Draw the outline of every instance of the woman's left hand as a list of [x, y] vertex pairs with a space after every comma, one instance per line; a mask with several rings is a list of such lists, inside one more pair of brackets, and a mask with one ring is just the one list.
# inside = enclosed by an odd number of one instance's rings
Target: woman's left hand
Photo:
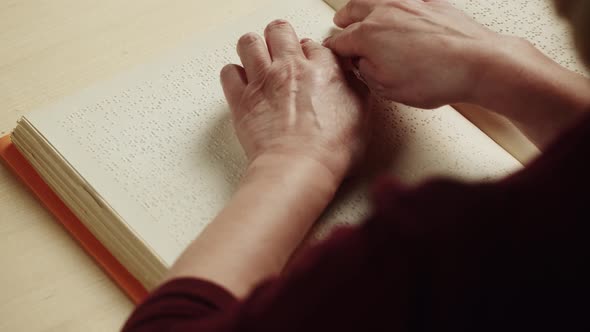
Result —
[[298, 159], [304, 158], [317, 163], [328, 170], [339, 182], [346, 175], [364, 150], [366, 144], [367, 112], [364, 108], [364, 99], [350, 86], [337, 58], [330, 50], [315, 42], [308, 39], [300, 41], [289, 23], [280, 19], [269, 24], [265, 31], [266, 40], [253, 33], [246, 34], [238, 42], [237, 50], [244, 67], [230, 64], [222, 69], [221, 78], [224, 91], [232, 112], [234, 127], [249, 160], [251, 166], [261, 160], [277, 158], [294, 162]]
[[194, 277], [215, 282], [239, 297], [244, 297], [261, 281], [280, 274], [289, 259], [333, 197], [343, 178], [363, 151], [366, 142], [365, 135], [367, 111], [363, 109], [363, 98], [355, 93], [346, 80], [345, 75], [331, 51], [312, 41], [299, 41], [292, 27], [286, 21], [275, 21], [268, 26], [265, 33], [266, 39], [254, 34], [243, 35], [238, 44], [238, 52], [244, 66], [228, 65], [222, 70], [221, 79], [225, 94], [232, 111], [234, 127], [249, 159], [249, 165], [243, 180], [223, 209], [181, 256], [169, 271], [168, 278]]

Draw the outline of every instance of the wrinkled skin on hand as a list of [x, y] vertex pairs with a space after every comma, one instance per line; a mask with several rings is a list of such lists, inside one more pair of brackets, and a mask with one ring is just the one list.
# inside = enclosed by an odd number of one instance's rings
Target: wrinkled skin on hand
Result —
[[306, 158], [317, 162], [325, 167], [337, 178], [344, 178], [364, 152], [367, 139], [367, 112], [364, 107], [364, 98], [350, 84], [336, 56], [328, 49], [309, 39], [299, 40], [289, 22], [278, 20], [268, 25], [265, 32], [265, 38], [252, 33], [246, 34], [239, 40], [237, 48], [243, 66], [229, 65], [222, 70], [221, 76], [223, 88], [232, 112], [235, 131], [251, 164], [260, 158]]

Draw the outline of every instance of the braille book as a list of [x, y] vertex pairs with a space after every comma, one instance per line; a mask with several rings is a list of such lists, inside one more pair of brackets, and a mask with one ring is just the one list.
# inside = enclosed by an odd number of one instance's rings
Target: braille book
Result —
[[[156, 61], [139, 66], [60, 101], [49, 107], [32, 111], [21, 118], [10, 136], [1, 140], [0, 149], [4, 160], [133, 299], [138, 300], [154, 287], [184, 249], [214, 217], [229, 199], [246, 165], [245, 157], [233, 132], [228, 110], [219, 81], [219, 71], [226, 63], [240, 63], [235, 51], [236, 42], [242, 34], [252, 31], [261, 33], [268, 22], [278, 18], [286, 19], [293, 24], [300, 38], [307, 37], [320, 41], [335, 31], [332, 21], [336, 9], [344, 5], [345, 1], [331, 1], [329, 5], [320, 0], [275, 1], [261, 0], [249, 15], [198, 34], [188, 44], [177, 47]], [[469, 106], [446, 106], [436, 110], [421, 110], [389, 102], [375, 100], [373, 112], [381, 130], [374, 130], [375, 141], [365, 163], [366, 170], [356, 179], [347, 182], [309, 236], [309, 242], [324, 237], [336, 226], [353, 224], [362, 220], [369, 212], [366, 192], [375, 174], [390, 173], [408, 184], [417, 183], [434, 176], [470, 181], [486, 181], [503, 177], [521, 168], [537, 151], [507, 120], [485, 111], [475, 111]], [[548, 55], [563, 65], [580, 72], [582, 67], [575, 54], [566, 26], [557, 19], [550, 4], [543, 0], [516, 1], [508, 0], [453, 0], [454, 4], [494, 30], [527, 38]]]

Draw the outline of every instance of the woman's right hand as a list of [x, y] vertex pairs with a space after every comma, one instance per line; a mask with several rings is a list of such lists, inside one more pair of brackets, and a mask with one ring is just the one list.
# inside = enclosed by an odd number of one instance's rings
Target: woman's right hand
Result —
[[424, 108], [433, 108], [448, 104], [462, 102], [473, 102], [473, 92], [486, 68], [486, 61], [491, 60], [500, 43], [504, 48], [510, 45], [511, 38], [500, 35], [482, 26], [444, 0], [353, 0], [337, 13], [334, 20], [336, 24], [345, 29], [338, 34], [326, 40], [324, 44], [340, 56], [358, 59], [357, 65], [360, 73], [373, 92], [385, 98], [412, 106]]
[[[338, 55], [355, 59], [360, 73], [373, 92], [387, 99], [420, 108], [434, 108], [448, 104], [463, 103], [475, 104], [497, 112], [511, 119], [541, 150], [564, 130], [569, 127], [590, 109], [590, 80], [562, 67], [539, 51], [530, 43], [523, 39], [498, 34], [480, 25], [444, 0], [351, 0], [348, 5], [337, 13], [333, 21], [344, 30], [325, 41], [325, 45]], [[582, 28], [575, 22], [577, 36], [585, 36]], [[562, 11], [567, 12], [565, 4], [575, 2], [562, 0]], [[583, 55], [589, 57], [590, 47], [585, 47]], [[580, 45], [587, 45], [580, 39]]]

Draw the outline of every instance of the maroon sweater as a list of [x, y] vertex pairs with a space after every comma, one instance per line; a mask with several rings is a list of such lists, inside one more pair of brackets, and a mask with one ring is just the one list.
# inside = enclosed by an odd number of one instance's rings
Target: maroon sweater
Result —
[[211, 282], [195, 279], [179, 279], [164, 284], [134, 311], [123, 331], [388, 331], [533, 331], [542, 330], [565, 331], [590, 331], [590, 206], [587, 192], [590, 188], [590, 116], [585, 121], [562, 137], [540, 158], [526, 169], [500, 182], [491, 184], [467, 184], [445, 180], [435, 180], [414, 188], [404, 188], [391, 181], [384, 181], [378, 185], [373, 216], [361, 227], [341, 230], [294, 263], [292, 272], [259, 285], [245, 300], [238, 301], [227, 291]]

